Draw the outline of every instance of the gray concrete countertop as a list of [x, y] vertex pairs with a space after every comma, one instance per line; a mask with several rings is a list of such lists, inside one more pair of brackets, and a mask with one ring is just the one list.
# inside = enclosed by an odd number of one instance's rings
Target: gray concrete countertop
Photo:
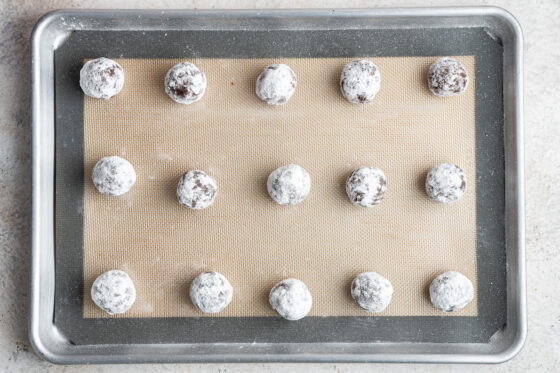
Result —
[[[56, 0], [44, 1], [22, 0], [0, 0], [0, 135], [0, 372], [120, 372], [266, 372], [354, 372], [369, 371], [392, 372], [472, 372], [524, 371], [555, 372], [560, 370], [560, 274], [560, 192], [557, 188], [560, 184], [560, 36], [560, 0], [499, 0], [492, 2], [485, 0], [457, 1], [387, 0], [325, 0], [314, 2], [310, 0], [122, 0]], [[41, 15], [53, 9], [64, 8], [316, 8], [412, 6], [434, 6], [438, 5], [495, 5], [507, 9], [517, 17], [523, 27], [525, 39], [525, 92], [526, 202], [529, 326], [528, 339], [522, 352], [510, 362], [495, 366], [355, 364], [233, 364], [185, 365], [56, 366], [42, 360], [32, 351], [27, 338], [27, 320], [30, 234], [30, 142], [29, 119], [29, 39], [32, 27]]]

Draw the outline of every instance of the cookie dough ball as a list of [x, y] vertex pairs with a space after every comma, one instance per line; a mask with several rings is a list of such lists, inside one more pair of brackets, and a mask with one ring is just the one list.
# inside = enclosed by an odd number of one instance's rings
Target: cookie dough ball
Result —
[[380, 88], [380, 71], [374, 63], [368, 60], [364, 59], [352, 61], [343, 67], [340, 79], [340, 87], [343, 95], [350, 103], [363, 103], [361, 104], [372, 102]]
[[311, 182], [310, 177], [306, 170], [299, 166], [294, 164], [288, 164], [290, 165], [283, 166], [275, 170], [269, 175], [267, 183], [267, 190], [272, 199], [279, 204], [284, 205], [291, 205], [299, 203], [307, 197], [310, 191]]
[[136, 181], [136, 173], [131, 163], [124, 159], [118, 156], [108, 156], [99, 160], [93, 168], [92, 177], [93, 182], [98, 191], [103, 194], [113, 196], [119, 196], [129, 191]]
[[107, 58], [102, 57], [86, 62], [80, 71], [80, 86], [85, 94], [94, 98], [108, 99], [118, 94], [121, 90], [124, 84], [124, 72], [121, 66], [116, 62]]
[[167, 72], [164, 83], [165, 91], [175, 102], [182, 104], [191, 104], [199, 100], [203, 97], [207, 84], [206, 78], [205, 74], [201, 71], [193, 64], [189, 62], [181, 62], [174, 66]]
[[371, 167], [360, 167], [351, 174], [346, 183], [346, 191], [350, 200], [354, 205], [364, 207], [372, 207], [380, 203], [383, 198], [386, 191], [387, 180], [385, 174], [379, 168]]
[[438, 309], [445, 312], [450, 312], [462, 309], [470, 303], [474, 297], [474, 291], [472, 283], [469, 279], [460, 273], [453, 271], [448, 271], [438, 276], [431, 284], [429, 290], [432, 304]]
[[389, 280], [374, 272], [364, 272], [355, 277], [351, 285], [351, 295], [360, 307], [369, 312], [381, 312], [389, 305], [393, 292], [393, 287]]
[[468, 88], [469, 79], [468, 74], [464, 66], [458, 61], [452, 58], [445, 57], [439, 59], [432, 64], [428, 72], [428, 87], [433, 94], [440, 97], [445, 97], [454, 96], [462, 93]]
[[272, 307], [279, 315], [288, 320], [297, 320], [301, 319], [307, 315], [311, 309], [312, 305], [312, 297], [306, 285], [302, 281], [291, 278], [282, 281], [275, 285], [271, 290], [269, 297], [269, 301]]
[[466, 189], [466, 176], [462, 170], [456, 165], [448, 163], [445, 163], [434, 166], [428, 173], [426, 181], [426, 190], [428, 195], [432, 200], [443, 203], [448, 204], [458, 201], [463, 195]]
[[184, 174], [180, 180], [177, 187], [177, 197], [180, 204], [195, 210], [205, 209], [213, 203], [217, 193], [218, 188], [215, 179], [204, 172], [199, 170], [191, 170]]
[[217, 313], [221, 311], [231, 302], [233, 293], [233, 288], [227, 279], [219, 273], [212, 271], [199, 274], [193, 281], [190, 287], [190, 297], [193, 304], [196, 308], [205, 313]]
[[91, 289], [91, 295], [92, 299], [97, 306], [109, 314], [120, 314], [125, 312], [134, 304], [136, 297], [136, 292], [135, 287], [131, 279], [125, 272], [118, 270], [112, 270], [104, 273], [95, 280]]
[[294, 93], [297, 85], [297, 78], [293, 70], [288, 66], [284, 64], [273, 64], [268, 66], [262, 71], [257, 80], [256, 87], [256, 94], [260, 99], [264, 101], [269, 105], [278, 106], [286, 103]]

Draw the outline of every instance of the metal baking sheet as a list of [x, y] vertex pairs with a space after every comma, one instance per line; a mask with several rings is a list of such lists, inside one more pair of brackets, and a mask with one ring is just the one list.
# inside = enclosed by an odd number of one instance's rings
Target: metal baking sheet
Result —
[[[37, 351], [49, 360], [62, 363], [170, 361], [423, 361], [498, 362], [508, 359], [520, 349], [525, 333], [522, 189], [521, 102], [521, 36], [518, 24], [507, 12], [494, 8], [436, 8], [341, 11], [207, 12], [163, 11], [62, 11], [49, 14], [37, 24], [32, 40], [33, 112], [33, 244], [30, 337]], [[218, 58], [400, 56], [463, 55], [476, 56], [476, 128], [478, 272], [479, 294], [478, 317], [309, 317], [294, 325], [275, 318], [161, 318], [83, 319], [82, 314], [83, 287], [81, 245], [83, 180], [76, 177], [83, 175], [83, 101], [75, 85], [83, 59], [102, 55], [115, 58]]]

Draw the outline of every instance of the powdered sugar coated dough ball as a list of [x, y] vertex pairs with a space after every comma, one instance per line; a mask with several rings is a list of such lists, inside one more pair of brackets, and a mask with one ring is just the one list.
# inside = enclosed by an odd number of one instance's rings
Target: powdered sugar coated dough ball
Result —
[[393, 292], [393, 287], [389, 280], [374, 272], [364, 272], [355, 277], [351, 285], [351, 295], [360, 307], [369, 312], [381, 312], [389, 305]]
[[266, 67], [261, 73], [257, 79], [256, 86], [256, 94], [260, 99], [264, 101], [269, 105], [277, 106], [285, 104], [291, 97], [294, 93], [297, 85], [297, 78], [293, 70], [288, 66], [284, 64], [273, 64]]
[[364, 207], [372, 207], [380, 203], [384, 196], [385, 195], [387, 182], [385, 174], [379, 168], [371, 167], [361, 167], [353, 171], [353, 172], [348, 179], [346, 185], [346, 191], [350, 200], [354, 205]]
[[107, 58], [102, 57], [86, 62], [80, 71], [80, 86], [85, 94], [94, 98], [108, 99], [118, 94], [121, 90], [124, 84], [124, 72], [121, 66], [116, 62]]
[[291, 205], [299, 203], [307, 197], [310, 191], [311, 182], [310, 177], [306, 170], [299, 166], [294, 164], [288, 164], [290, 165], [283, 166], [275, 170], [269, 175], [267, 183], [267, 190], [272, 199], [279, 204], [284, 205]]
[[459, 272], [449, 271], [438, 276], [431, 284], [429, 290], [432, 304], [438, 309], [445, 312], [452, 312], [463, 308], [469, 304], [474, 298], [474, 289], [471, 281]]
[[196, 308], [205, 313], [217, 313], [221, 311], [231, 302], [233, 293], [233, 288], [227, 279], [219, 273], [212, 271], [201, 273], [196, 277], [191, 284], [190, 289], [190, 297], [193, 304]]
[[463, 65], [458, 61], [452, 58], [445, 57], [437, 60], [430, 66], [428, 73], [428, 87], [433, 94], [440, 97], [446, 97], [458, 95], [462, 93], [467, 89], [469, 81], [468, 73]]
[[104, 273], [95, 280], [91, 289], [91, 295], [92, 299], [97, 306], [109, 314], [120, 314], [125, 312], [134, 304], [136, 297], [136, 292], [135, 287], [131, 279], [125, 272], [118, 270], [112, 270]]
[[374, 63], [365, 59], [352, 61], [343, 67], [340, 79], [340, 87], [343, 95], [350, 103], [363, 103], [361, 104], [372, 102], [380, 88], [380, 71]]
[[466, 176], [462, 170], [456, 165], [448, 163], [445, 163], [434, 166], [428, 173], [426, 181], [426, 192], [432, 200], [443, 203], [448, 204], [458, 201], [463, 195], [466, 190]]
[[136, 174], [134, 168], [130, 162], [118, 156], [109, 156], [99, 160], [93, 168], [92, 177], [93, 182], [98, 191], [103, 194], [113, 196], [119, 196], [129, 191], [135, 183], [136, 179]]
[[269, 297], [269, 301], [272, 307], [279, 315], [288, 320], [298, 320], [303, 318], [310, 312], [312, 305], [312, 297], [306, 285], [302, 281], [291, 278], [282, 281], [275, 285], [271, 290]]
[[183, 175], [178, 184], [176, 193], [179, 203], [192, 209], [198, 210], [207, 208], [214, 202], [218, 189], [217, 184], [214, 178], [202, 171], [198, 170], [191, 170]]
[[191, 104], [201, 99], [205, 92], [207, 85], [206, 75], [193, 64], [189, 62], [181, 62], [172, 67], [167, 73], [164, 82], [165, 92], [176, 102], [182, 104]]

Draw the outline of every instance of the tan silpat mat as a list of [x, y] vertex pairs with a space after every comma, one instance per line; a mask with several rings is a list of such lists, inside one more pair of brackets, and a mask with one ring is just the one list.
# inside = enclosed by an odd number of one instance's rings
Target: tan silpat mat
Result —
[[[181, 59], [119, 59], [127, 79], [121, 94], [107, 101], [84, 98], [85, 197], [84, 204], [84, 317], [110, 317], [95, 306], [88, 295], [94, 278], [106, 270], [121, 269], [129, 273], [137, 288], [137, 303], [123, 317], [206, 316], [194, 309], [186, 292], [191, 280], [203, 270], [216, 270], [228, 277], [234, 288], [233, 302], [215, 317], [275, 315], [268, 305], [268, 290], [280, 279], [294, 277], [306, 282], [313, 296], [312, 316], [367, 316], [351, 299], [348, 291], [353, 276], [363, 271], [375, 271], [389, 278], [394, 287], [393, 301], [381, 316], [444, 315], [432, 307], [426, 292], [430, 282], [440, 271], [459, 270], [477, 284], [474, 56], [460, 56], [472, 80], [464, 95], [445, 99], [434, 97], [426, 87], [426, 70], [436, 57], [371, 58], [381, 70], [382, 87], [373, 104], [361, 105], [347, 103], [340, 94], [338, 81], [341, 68], [352, 59], [325, 58], [307, 59], [190, 59], [207, 75], [208, 87], [203, 100], [187, 106], [174, 103], [164, 92], [163, 81], [166, 71]], [[311, 195], [302, 203], [291, 207], [275, 205], [266, 192], [266, 178], [273, 169], [288, 163], [298, 163], [312, 175]], [[90, 180], [91, 170], [99, 157], [118, 154], [132, 162], [138, 175], [136, 186], [123, 197], [100, 196]], [[431, 165], [443, 162], [457, 163], [466, 173], [470, 183], [462, 201], [448, 206], [431, 202], [424, 193], [424, 179]], [[351, 171], [359, 165], [373, 165], [385, 170], [389, 186], [382, 204], [369, 210], [350, 205], [343, 186]], [[289, 64], [298, 76], [297, 91], [288, 103], [281, 107], [267, 107], [254, 94], [255, 81], [262, 68], [275, 61]], [[220, 190], [213, 206], [203, 211], [193, 211], [179, 205], [174, 194], [179, 177], [189, 169], [203, 169], [216, 179]], [[451, 315], [477, 316], [477, 298], [468, 307]]]

